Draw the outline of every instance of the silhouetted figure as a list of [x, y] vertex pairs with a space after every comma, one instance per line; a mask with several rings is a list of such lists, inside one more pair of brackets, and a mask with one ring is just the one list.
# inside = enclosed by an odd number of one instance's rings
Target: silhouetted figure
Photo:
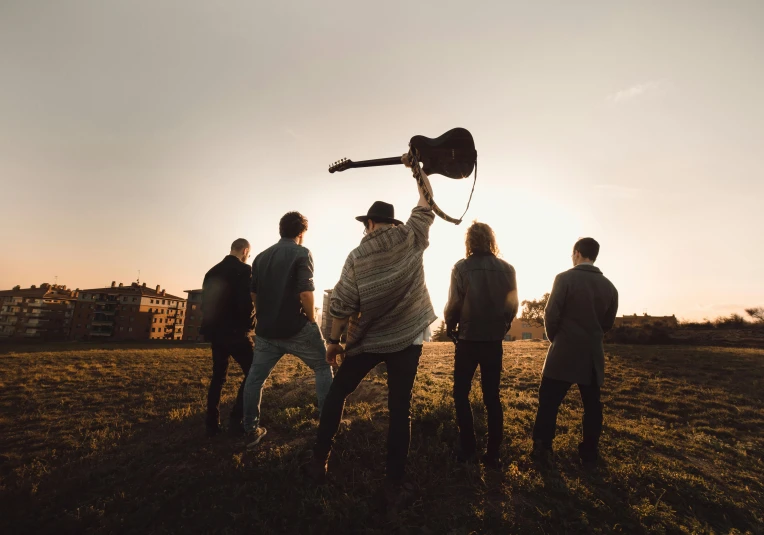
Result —
[[260, 409], [263, 385], [278, 362], [286, 353], [296, 356], [315, 372], [317, 403], [320, 411], [332, 381], [332, 369], [326, 361], [326, 348], [315, 318], [313, 270], [314, 266], [311, 253], [302, 243], [308, 228], [308, 220], [299, 212], [289, 212], [282, 217], [279, 223], [280, 241], [257, 255], [253, 263], [251, 290], [257, 318], [255, 350], [251, 369], [245, 386], [244, 401], [244, 422], [247, 449], [254, 448], [266, 433], [266, 429], [259, 426], [261, 414]]
[[598, 457], [598, 446], [603, 420], [600, 388], [604, 381], [604, 354], [603, 341], [604, 333], [612, 328], [617, 313], [618, 295], [616, 288], [593, 263], [599, 254], [599, 244], [593, 238], [582, 238], [574, 245], [572, 257], [574, 268], [557, 275], [545, 311], [545, 325], [547, 336], [551, 343], [544, 365], [539, 393], [539, 405], [533, 432], [533, 455], [538, 461], [550, 463], [558, 409], [568, 390], [572, 384], [578, 384], [584, 408], [583, 425], [583, 440], [579, 445], [579, 456], [584, 463], [595, 462]]
[[242, 431], [243, 401], [243, 392], [244, 384], [252, 362], [253, 303], [250, 294], [251, 269], [246, 262], [249, 256], [250, 245], [246, 239], [237, 239], [232, 243], [230, 254], [208, 271], [204, 278], [202, 295], [203, 317], [200, 331], [212, 345], [213, 372], [208, 394], [206, 426], [208, 436], [214, 436], [221, 432], [219, 404], [223, 386], [226, 381], [230, 356], [240, 365], [245, 377], [239, 389], [235, 403], [230, 415], [230, 429], [233, 433]]
[[[306, 456], [304, 468], [308, 476], [316, 481], [323, 481], [334, 437], [340, 423], [346, 399], [374, 367], [383, 362], [387, 365], [389, 420], [387, 466], [387, 479], [383, 489], [388, 505], [397, 503], [404, 491], [402, 487], [411, 436], [410, 403], [425, 331], [436, 318], [424, 280], [423, 255], [429, 244], [429, 230], [435, 215], [420, 190], [420, 201], [405, 224], [394, 218], [394, 206], [380, 201], [375, 202], [365, 215], [355, 218], [364, 224], [365, 234], [360, 244], [348, 255], [339, 281], [332, 292], [329, 312], [333, 318], [331, 336], [327, 341], [327, 360], [334, 365], [339, 354], [345, 354], [324, 405], [315, 446]], [[347, 343], [344, 349], [340, 344], [340, 334], [348, 324]], [[403, 162], [410, 166], [409, 158], [404, 155]]]
[[503, 340], [518, 310], [518, 301], [515, 270], [511, 265], [497, 257], [498, 250], [493, 230], [487, 224], [474, 222], [465, 234], [466, 258], [456, 263], [452, 271], [449, 297], [444, 313], [448, 334], [456, 343], [453, 393], [459, 430], [459, 443], [457, 449], [457, 461], [469, 462], [475, 459], [477, 447], [471, 406], [469, 396], [475, 371], [480, 366], [481, 386], [487, 414], [488, 432], [487, 451], [481, 458], [486, 465], [497, 468], [501, 466], [499, 451], [503, 436], [503, 412], [499, 392], [502, 368]]

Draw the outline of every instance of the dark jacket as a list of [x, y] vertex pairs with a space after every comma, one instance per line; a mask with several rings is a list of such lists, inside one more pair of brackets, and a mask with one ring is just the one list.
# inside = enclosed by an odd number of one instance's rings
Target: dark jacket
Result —
[[516, 315], [518, 307], [516, 277], [514, 267], [490, 253], [475, 253], [455, 264], [452, 273], [449, 297], [444, 314], [448, 329], [453, 330], [458, 325], [458, 339], [476, 341], [497, 341], [503, 339]]
[[202, 323], [200, 331], [209, 340], [218, 335], [227, 335], [244, 334], [252, 331], [254, 323], [253, 305], [250, 293], [251, 270], [250, 266], [232, 255], [228, 255], [223, 260], [208, 271], [204, 278], [202, 298], [203, 312]]
[[547, 336], [552, 343], [548, 351], [543, 370], [543, 376], [568, 382], [584, 385], [590, 385], [594, 370], [599, 386], [604, 383], [604, 359], [603, 336], [613, 326], [618, 306], [618, 293], [614, 285], [593, 265], [581, 264], [557, 276], [545, 310], [545, 325]]
[[256, 294], [256, 313], [257, 321], [256, 334], [265, 338], [278, 339], [289, 338], [297, 334], [305, 325], [308, 320], [300, 300], [300, 292], [314, 292], [313, 272], [314, 268], [312, 256], [308, 249], [287, 238], [282, 238], [279, 242], [257, 255], [253, 263], [252, 274], [251, 291]]

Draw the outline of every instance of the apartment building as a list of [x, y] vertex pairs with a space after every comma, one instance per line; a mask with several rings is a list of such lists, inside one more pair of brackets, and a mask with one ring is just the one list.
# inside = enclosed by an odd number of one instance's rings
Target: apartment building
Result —
[[200, 342], [204, 341], [204, 336], [199, 333], [202, 321], [202, 289], [195, 290], [186, 290], [187, 297], [185, 323], [184, 326], [182, 340]]
[[182, 340], [186, 306], [186, 299], [168, 294], [158, 285], [154, 288], [135, 282], [127, 286], [113, 281], [110, 288], [83, 289], [79, 292], [71, 325], [71, 338], [80, 340], [104, 338], [114, 340]]
[[512, 323], [510, 329], [505, 337], [505, 341], [524, 340], [538, 339], [542, 340], [546, 340], [546, 334], [543, 326], [539, 326], [534, 322], [523, 320], [522, 318], [516, 317]]
[[47, 340], [60, 340], [68, 337], [77, 295], [77, 290], [69, 290], [63, 285], [52, 285], [48, 283], [43, 283], [38, 287], [34, 285], [29, 288], [22, 289], [18, 286], [10, 290], [0, 291], [0, 339], [16, 339], [23, 338]]
[[661, 326], [671, 328], [676, 328], [678, 325], [678, 321], [675, 315], [669, 316], [651, 316], [646, 313], [640, 316], [636, 314], [630, 315], [624, 315], [615, 319], [614, 327], [628, 326], [639, 327], [648, 325], [657, 326]]

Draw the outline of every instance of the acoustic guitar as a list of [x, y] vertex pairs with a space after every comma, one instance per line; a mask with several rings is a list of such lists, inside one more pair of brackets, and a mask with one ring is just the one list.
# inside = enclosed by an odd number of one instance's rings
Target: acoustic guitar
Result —
[[[423, 170], [427, 175], [438, 174], [454, 179], [460, 179], [470, 176], [476, 163], [477, 155], [473, 138], [470, 132], [463, 128], [454, 128], [436, 138], [429, 138], [425, 136], [418, 135], [411, 138], [409, 146], [413, 153], [417, 155]], [[394, 157], [359, 161], [355, 162], [349, 159], [345, 158], [333, 163], [329, 168], [329, 173], [340, 172], [353, 168], [393, 165], [403, 164], [399, 155]]]
[[[458, 225], [461, 221], [469, 208], [477, 176], [477, 155], [473, 138], [470, 132], [463, 128], [454, 128], [436, 138], [430, 138], [419, 135], [412, 137], [409, 144], [409, 156], [412, 161], [412, 172], [429, 204], [435, 213], [445, 220]], [[427, 189], [421, 176], [421, 170], [428, 175], [439, 174], [454, 179], [463, 179], [472, 174], [474, 168], [475, 176], [472, 190], [464, 214], [458, 220], [445, 214], [435, 203], [431, 193]], [[329, 168], [329, 173], [340, 172], [353, 168], [370, 167], [403, 164], [400, 155], [395, 157], [367, 160], [355, 162], [346, 158], [334, 162]]]

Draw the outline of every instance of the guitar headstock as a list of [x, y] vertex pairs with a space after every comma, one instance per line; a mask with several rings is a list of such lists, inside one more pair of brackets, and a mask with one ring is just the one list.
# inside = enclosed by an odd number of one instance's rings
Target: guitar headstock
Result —
[[339, 172], [343, 171], [351, 167], [352, 161], [346, 158], [342, 158], [342, 159], [333, 163], [328, 169], [330, 173]]

